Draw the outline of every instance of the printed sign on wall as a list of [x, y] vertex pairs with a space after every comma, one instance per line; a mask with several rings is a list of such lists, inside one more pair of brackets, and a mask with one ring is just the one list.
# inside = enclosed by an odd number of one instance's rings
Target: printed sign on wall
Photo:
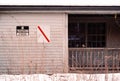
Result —
[[29, 34], [29, 26], [16, 26], [16, 35], [19, 36], [28, 36]]
[[50, 43], [50, 27], [47, 25], [39, 25], [37, 28], [37, 37], [38, 41], [37, 39], [38, 43]]

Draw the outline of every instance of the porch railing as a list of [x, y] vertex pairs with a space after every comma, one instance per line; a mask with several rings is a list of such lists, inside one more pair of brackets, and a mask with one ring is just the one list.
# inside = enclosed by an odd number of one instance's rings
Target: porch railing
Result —
[[120, 69], [120, 48], [69, 48], [69, 66], [70, 70], [85, 70], [94, 69], [103, 70], [107, 69], [109, 70]]

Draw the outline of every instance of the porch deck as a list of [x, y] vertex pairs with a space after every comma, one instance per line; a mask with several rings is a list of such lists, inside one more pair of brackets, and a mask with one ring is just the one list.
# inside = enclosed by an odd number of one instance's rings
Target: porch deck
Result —
[[69, 48], [69, 67], [70, 71], [78, 71], [85, 70], [83, 71], [90, 70], [102, 70], [100, 71], [105, 70], [109, 71], [114, 70], [112, 71], [118, 70], [116, 71], [120, 70], [120, 48]]

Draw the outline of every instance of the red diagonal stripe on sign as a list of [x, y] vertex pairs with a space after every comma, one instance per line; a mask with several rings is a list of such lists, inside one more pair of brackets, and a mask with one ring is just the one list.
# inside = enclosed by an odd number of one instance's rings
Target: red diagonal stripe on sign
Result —
[[44, 32], [39, 25], [38, 28], [44, 37], [47, 41], [47, 42], [51, 42], [50, 41]]

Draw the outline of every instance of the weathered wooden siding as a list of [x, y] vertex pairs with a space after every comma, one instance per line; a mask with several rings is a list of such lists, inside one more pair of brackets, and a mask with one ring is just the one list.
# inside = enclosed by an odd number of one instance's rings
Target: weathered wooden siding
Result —
[[[66, 20], [67, 15], [63, 14], [47, 14], [41, 13], [43, 14], [38, 13], [34, 14], [30, 13], [23, 13], [17, 14], [13, 13], [7, 14], [0, 14], [0, 74], [9, 73], [15, 74], [26, 73], [48, 73], [64, 72], [65, 64], [66, 63], [64, 57], [66, 53], [67, 55], [65, 48], [66, 50], [66, 46], [65, 44], [66, 42], [65, 35], [67, 35], [65, 32], [67, 27]], [[38, 43], [37, 40], [37, 26], [41, 24], [46, 24], [50, 26], [50, 36], [51, 42], [49, 43]], [[29, 36], [16, 36], [16, 26], [20, 26], [18, 25], [24, 25], [29, 26]], [[67, 65], [66, 66], [67, 68]]]

